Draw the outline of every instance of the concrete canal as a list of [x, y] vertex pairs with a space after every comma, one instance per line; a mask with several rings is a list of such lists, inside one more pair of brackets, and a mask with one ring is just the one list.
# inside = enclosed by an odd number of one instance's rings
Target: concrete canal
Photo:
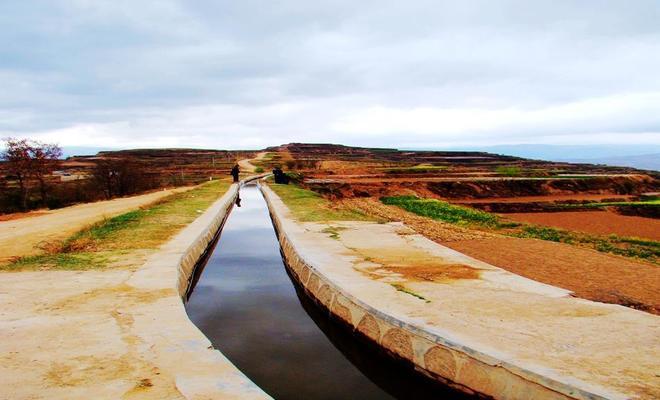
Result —
[[264, 199], [256, 186], [246, 186], [241, 190], [242, 206], [233, 208], [216, 247], [201, 270], [186, 307], [191, 319], [221, 352], [255, 383], [276, 399], [353, 399], [456, 398], [458, 395], [414, 372], [410, 367], [398, 363], [382, 353], [370, 343], [363, 342], [350, 331], [332, 320], [303, 294], [289, 279], [279, 251], [279, 247]]

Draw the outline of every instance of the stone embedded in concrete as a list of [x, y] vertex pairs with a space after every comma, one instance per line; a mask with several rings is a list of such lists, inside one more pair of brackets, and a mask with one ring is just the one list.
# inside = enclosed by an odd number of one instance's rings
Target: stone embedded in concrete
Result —
[[303, 266], [301, 270], [300, 276], [300, 280], [303, 284], [307, 284], [310, 274], [310, 270], [308, 267], [304, 266]]
[[434, 346], [425, 353], [424, 358], [424, 364], [426, 369], [431, 372], [452, 381], [456, 381], [457, 371], [457, 365], [454, 352], [441, 346]]
[[410, 334], [399, 328], [392, 328], [385, 333], [381, 341], [381, 346], [386, 349], [407, 360], [413, 360], [413, 352], [411, 336]]
[[335, 294], [334, 300], [330, 309], [331, 313], [343, 321], [350, 325], [353, 325], [353, 321], [351, 315], [350, 309], [346, 306], [342, 304], [342, 299], [346, 299], [339, 294]]
[[319, 282], [319, 278], [317, 274], [312, 273], [309, 278], [306, 284], [306, 288], [314, 294], [316, 295], [317, 289], [318, 291]]
[[360, 321], [357, 326], [357, 331], [361, 333], [376, 342], [380, 342], [380, 329], [378, 323], [374, 317], [369, 314], [365, 314]]
[[326, 308], [330, 308], [330, 304], [332, 299], [332, 294], [333, 294], [329, 286], [330, 285], [325, 284], [320, 287], [316, 296], [319, 302], [325, 306]]

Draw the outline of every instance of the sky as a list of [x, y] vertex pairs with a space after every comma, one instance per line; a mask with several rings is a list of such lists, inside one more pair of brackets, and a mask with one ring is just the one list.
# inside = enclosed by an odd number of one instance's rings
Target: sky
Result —
[[409, 148], [452, 148], [518, 144], [660, 146], [660, 2], [656, 0], [556, 0], [376, 1], [240, 0], [2, 0], [0, 8], [0, 137], [29, 137], [66, 146], [117, 148], [155, 147], [258, 148], [290, 142], [330, 142], [351, 145]]

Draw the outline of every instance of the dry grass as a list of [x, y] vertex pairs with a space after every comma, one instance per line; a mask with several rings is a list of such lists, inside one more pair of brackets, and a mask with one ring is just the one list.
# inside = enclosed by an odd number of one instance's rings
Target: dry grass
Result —
[[335, 205], [315, 192], [301, 188], [293, 184], [285, 185], [269, 183], [269, 186], [282, 200], [292, 212], [295, 218], [300, 221], [310, 222], [331, 221], [377, 221], [377, 219], [367, 215], [358, 210], [352, 209], [348, 209]]
[[[220, 196], [225, 193], [230, 184], [226, 181], [213, 181], [189, 191], [172, 195], [152, 205], [114, 217], [93, 225], [76, 233], [62, 242], [41, 244], [46, 254], [20, 258], [8, 264], [0, 266], [0, 270], [62, 269], [73, 270], [101, 268], [117, 264], [127, 267], [132, 265], [124, 260], [129, 254], [136, 252], [143, 254], [148, 250], [154, 250], [195, 219]], [[142, 257], [135, 257], [137, 263]]]

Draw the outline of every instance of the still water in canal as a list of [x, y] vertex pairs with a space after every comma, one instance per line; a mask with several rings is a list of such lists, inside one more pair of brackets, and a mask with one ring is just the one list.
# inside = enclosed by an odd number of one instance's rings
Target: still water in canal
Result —
[[222, 353], [248, 377], [270, 395], [277, 399], [418, 399], [457, 398], [458, 395], [420, 376], [407, 367], [393, 361], [369, 344], [357, 339], [349, 330], [333, 321], [305, 297], [287, 275], [265, 201], [255, 185], [241, 188], [242, 207], [234, 207], [222, 232], [221, 237], [203, 269], [186, 305], [190, 318]]

